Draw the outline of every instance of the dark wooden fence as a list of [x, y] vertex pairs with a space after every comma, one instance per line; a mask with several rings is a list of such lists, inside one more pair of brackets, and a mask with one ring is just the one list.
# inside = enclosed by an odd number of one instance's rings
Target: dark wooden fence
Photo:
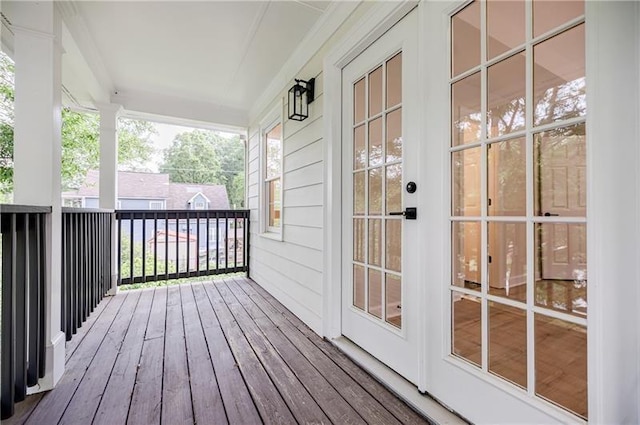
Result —
[[109, 210], [77, 208], [62, 208], [62, 302], [61, 329], [66, 335], [66, 341], [70, 340], [72, 336], [87, 318], [111, 287], [112, 263], [112, 231], [114, 212]]
[[249, 210], [117, 210], [116, 215], [118, 226], [118, 242], [119, 285], [236, 272], [249, 272]]
[[25, 399], [27, 387], [36, 385], [45, 373], [45, 271], [46, 263], [45, 246], [47, 216], [51, 211], [51, 207], [41, 207], [10, 205], [0, 205], [0, 229], [2, 237], [2, 287], [1, 384], [1, 417], [4, 419], [14, 414], [14, 403]]

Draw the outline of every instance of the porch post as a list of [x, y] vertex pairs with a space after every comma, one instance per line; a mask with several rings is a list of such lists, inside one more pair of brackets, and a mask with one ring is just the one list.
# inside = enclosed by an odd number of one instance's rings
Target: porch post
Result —
[[[115, 210], [117, 206], [118, 190], [117, 186], [118, 182], [117, 172], [118, 154], [117, 121], [122, 109], [121, 105], [115, 104], [97, 104], [100, 114], [100, 159], [99, 182], [99, 208]], [[112, 232], [111, 259], [112, 268], [110, 294], [114, 296], [117, 292], [118, 263], [117, 265], [117, 232], [116, 223], [114, 217]]]
[[10, 12], [14, 37], [15, 81], [14, 174], [14, 200], [16, 204], [51, 206], [52, 212], [47, 219], [45, 271], [45, 303], [46, 373], [35, 388], [31, 388], [28, 392], [37, 392], [50, 389], [60, 380], [65, 368], [65, 336], [61, 329], [61, 132], [61, 21], [56, 11], [54, 2], [12, 2], [5, 5], [4, 9]]

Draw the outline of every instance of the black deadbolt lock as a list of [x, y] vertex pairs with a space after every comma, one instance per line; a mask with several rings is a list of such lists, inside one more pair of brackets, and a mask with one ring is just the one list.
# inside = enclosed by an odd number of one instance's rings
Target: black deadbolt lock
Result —
[[408, 183], [407, 182], [406, 189], [408, 193], [413, 193], [416, 191], [417, 187], [416, 183], [412, 181]]

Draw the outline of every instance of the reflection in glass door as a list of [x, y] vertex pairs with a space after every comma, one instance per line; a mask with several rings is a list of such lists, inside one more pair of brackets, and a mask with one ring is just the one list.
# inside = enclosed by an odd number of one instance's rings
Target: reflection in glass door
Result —
[[583, 2], [527, 1], [482, 1], [475, 0], [451, 16], [451, 136], [450, 147], [452, 198], [451, 213], [452, 279], [449, 285], [451, 297], [451, 354], [486, 372], [485, 379], [499, 379], [512, 383], [514, 389], [532, 398], [544, 399], [583, 418], [587, 418], [586, 331], [587, 319], [586, 196], [586, 138], [585, 30]]
[[402, 208], [402, 54], [400, 51], [380, 64], [353, 84], [353, 209], [353, 306], [397, 328], [402, 328], [402, 217], [388, 215]]

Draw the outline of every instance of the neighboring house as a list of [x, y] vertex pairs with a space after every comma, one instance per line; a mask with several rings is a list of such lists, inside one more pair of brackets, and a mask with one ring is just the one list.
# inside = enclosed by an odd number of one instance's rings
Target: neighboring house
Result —
[[[156, 235], [147, 240], [148, 249], [151, 253], [157, 243], [157, 261], [164, 261], [175, 262], [178, 257], [178, 270], [186, 270], [187, 258], [187, 252], [189, 253], [188, 257], [189, 270], [195, 270], [197, 264], [198, 252], [196, 235], [188, 235], [182, 232], [159, 230]], [[187, 249], [187, 242], [188, 244], [188, 252]]]
[[[168, 174], [139, 172], [118, 171], [118, 210], [229, 210], [229, 203], [226, 187], [222, 185], [179, 183], [171, 183]], [[175, 220], [168, 220], [169, 244], [175, 246], [175, 240], [171, 243], [171, 235], [178, 233], [178, 237], [186, 241], [188, 225], [190, 243], [194, 245], [193, 250], [203, 252], [207, 247], [207, 232], [209, 236], [209, 250], [225, 246], [225, 242], [233, 234], [233, 222], [225, 220], [210, 220], [208, 231], [206, 220], [201, 219], [199, 227], [196, 220], [181, 220], [176, 224]], [[77, 190], [63, 193], [63, 206], [90, 208], [99, 208], [99, 171], [90, 169], [83, 185]], [[133, 230], [133, 241], [138, 243], [144, 240], [148, 243], [154, 239], [154, 232], [164, 238], [165, 222], [159, 219], [156, 230], [153, 220], [146, 220], [146, 224], [136, 219]], [[130, 234], [129, 220], [121, 220], [123, 238]], [[186, 263], [186, 251], [180, 244], [180, 264]], [[195, 265], [195, 254], [188, 260]], [[169, 254], [169, 261], [175, 261], [175, 248], [173, 254], [173, 259]], [[159, 252], [165, 252], [159, 248]]]
[[[171, 183], [168, 174], [139, 172], [118, 171], [118, 209], [152, 210], [177, 209], [210, 209], [225, 210], [230, 208], [226, 187], [222, 185], [200, 184]], [[95, 170], [89, 170], [83, 186], [75, 191], [69, 191], [62, 194], [64, 206], [68, 206], [88, 208], [99, 208], [99, 172]]]

